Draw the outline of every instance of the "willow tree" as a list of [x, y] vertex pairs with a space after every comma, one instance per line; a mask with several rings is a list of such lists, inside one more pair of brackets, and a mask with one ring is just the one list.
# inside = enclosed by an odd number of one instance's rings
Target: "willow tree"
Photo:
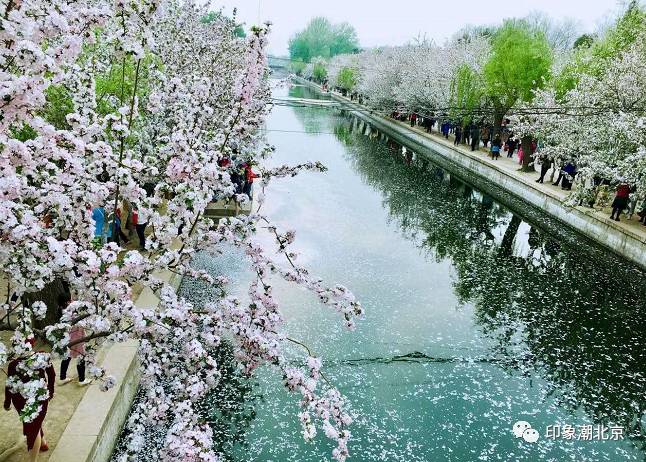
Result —
[[[535, 90], [542, 88], [550, 77], [552, 60], [552, 51], [544, 33], [532, 28], [524, 21], [507, 20], [499, 30], [492, 37], [492, 48], [490, 58], [484, 67], [485, 92], [493, 107], [494, 123], [494, 135], [500, 134], [502, 121], [505, 115], [519, 102], [529, 103], [533, 99]], [[529, 153], [531, 149], [531, 138], [527, 136], [522, 139], [523, 151]], [[529, 156], [525, 155], [523, 159], [523, 170], [528, 170]]]
[[327, 68], [327, 64], [325, 60], [321, 58], [315, 58], [312, 62], [307, 65], [303, 73], [305, 77], [313, 80], [321, 84], [327, 80], [328, 76]]
[[338, 74], [336, 84], [343, 90], [347, 92], [352, 91], [356, 85], [358, 77], [356, 70], [348, 67], [344, 67]]
[[467, 64], [463, 64], [457, 70], [454, 78], [451, 84], [451, 115], [452, 119], [460, 121], [464, 127], [470, 124], [473, 120], [475, 112], [479, 109], [483, 100], [484, 90], [482, 76], [475, 70]]

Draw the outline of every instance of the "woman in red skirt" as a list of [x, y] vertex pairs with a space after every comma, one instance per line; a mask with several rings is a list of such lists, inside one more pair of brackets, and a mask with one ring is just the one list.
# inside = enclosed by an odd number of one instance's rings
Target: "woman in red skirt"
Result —
[[[43, 422], [47, 413], [48, 403], [54, 394], [55, 372], [51, 363], [44, 370], [40, 368], [37, 372], [39, 377], [47, 382], [48, 393], [48, 397], [40, 403], [41, 407], [39, 414], [30, 422], [23, 422], [23, 434], [27, 437], [28, 460], [31, 462], [36, 462], [39, 452], [48, 450], [48, 446], [44, 436], [42, 428]], [[16, 411], [20, 414], [26, 404], [26, 400], [21, 394], [12, 392], [7, 385], [5, 391], [4, 410], [10, 410], [12, 404]], [[18, 366], [22, 359], [21, 357], [10, 362], [8, 366], [7, 378], [16, 377], [24, 383], [29, 382], [29, 377], [19, 370]]]

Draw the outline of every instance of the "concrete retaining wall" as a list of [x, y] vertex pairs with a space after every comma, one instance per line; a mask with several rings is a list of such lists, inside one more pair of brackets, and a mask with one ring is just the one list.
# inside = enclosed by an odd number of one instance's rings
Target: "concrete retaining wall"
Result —
[[641, 236], [628, 230], [616, 228], [610, 219], [594, 216], [592, 210], [581, 207], [568, 207], [558, 198], [532, 187], [520, 179], [484, 163], [478, 158], [428, 138], [380, 116], [355, 107], [352, 113], [415, 151], [428, 156], [430, 160], [436, 163], [442, 159], [449, 162], [440, 162], [450, 171], [458, 172], [462, 169], [466, 169], [486, 182], [490, 182], [545, 212], [573, 229], [625, 258], [646, 268], [646, 243]]

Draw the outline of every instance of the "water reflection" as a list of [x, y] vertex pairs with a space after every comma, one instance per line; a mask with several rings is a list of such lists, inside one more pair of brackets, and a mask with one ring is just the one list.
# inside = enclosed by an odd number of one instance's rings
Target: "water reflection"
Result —
[[646, 286], [643, 272], [634, 266], [611, 255], [602, 253], [582, 241], [575, 247], [560, 245], [560, 236], [549, 234], [526, 222], [419, 155], [410, 165], [398, 144], [391, 140], [376, 144], [366, 133], [365, 124], [352, 117], [339, 122], [334, 131], [340, 141], [348, 147], [347, 159], [366, 182], [382, 193], [383, 204], [397, 221], [403, 233], [420, 241], [426, 252], [439, 260], [449, 258], [456, 272], [454, 289], [462, 303], [474, 303], [476, 321], [486, 335], [493, 340], [492, 354], [504, 368], [525, 374], [538, 373], [547, 381], [548, 393], [559, 405], [573, 412], [582, 408], [595, 423], [621, 425], [637, 445], [645, 450], [646, 418], [646, 317]]
[[[298, 119], [304, 131], [309, 134], [319, 134], [324, 133], [327, 129], [327, 117], [329, 113], [329, 109], [324, 107], [305, 107], [306, 111], [296, 110], [294, 113]], [[289, 90], [289, 96], [292, 98], [317, 100], [315, 99], [329, 100], [329, 96], [324, 96], [308, 87], [303, 85], [292, 85]], [[291, 104], [295, 104], [297, 108], [305, 103], [295, 101]], [[314, 117], [311, 113], [315, 113]]]
[[256, 381], [247, 379], [239, 370], [233, 355], [233, 351], [229, 343], [224, 343], [216, 355], [216, 359], [221, 376], [218, 391], [201, 402], [198, 407], [200, 414], [209, 424], [213, 430], [214, 448], [219, 455], [221, 461], [234, 461], [233, 449], [237, 447], [243, 450], [247, 447], [245, 433], [256, 416], [256, 401], [263, 398], [258, 393]]

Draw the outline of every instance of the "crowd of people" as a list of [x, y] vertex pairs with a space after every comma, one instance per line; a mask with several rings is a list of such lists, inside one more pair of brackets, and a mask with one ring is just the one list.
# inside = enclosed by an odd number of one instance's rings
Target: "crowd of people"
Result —
[[[509, 119], [503, 120], [500, 130], [496, 131], [492, 124], [483, 121], [479, 123], [473, 122], [466, 125], [459, 122], [455, 122], [447, 118], [443, 119], [432, 115], [427, 116], [415, 113], [409, 113], [401, 111], [392, 111], [391, 118], [409, 123], [412, 128], [418, 126], [430, 134], [437, 125], [437, 132], [446, 139], [453, 135], [453, 143], [455, 147], [463, 144], [470, 146], [471, 152], [479, 151], [483, 148], [488, 150], [489, 156], [496, 161], [502, 153], [506, 153], [506, 158], [513, 158], [515, 154], [519, 164], [523, 164], [524, 155], [530, 155], [530, 166], [533, 170], [534, 165], [540, 167], [540, 175], [535, 181], [543, 184], [549, 171], [552, 171], [548, 181], [554, 186], [560, 186], [562, 190], [571, 191], [577, 175], [576, 161], [572, 159], [559, 165], [549, 157], [541, 153], [540, 146], [535, 140], [531, 140], [531, 152], [525, 153], [520, 141], [513, 133]], [[620, 221], [620, 216], [625, 210], [630, 217], [636, 212], [641, 222], [646, 227], [646, 200], [639, 204], [636, 199], [631, 197], [632, 190], [627, 183], [621, 183], [614, 185], [609, 181], [598, 177], [594, 179], [595, 192], [602, 186], [606, 189], [615, 187], [615, 196], [611, 205], [612, 211], [610, 218], [615, 221]], [[592, 208], [598, 201], [597, 194], [586, 204]]]
[[225, 156], [218, 161], [218, 165], [222, 168], [228, 171], [231, 180], [235, 189], [235, 194], [244, 194], [251, 200], [253, 196], [253, 187], [254, 179], [259, 178], [259, 175], [253, 171], [253, 167], [251, 163], [247, 161], [241, 161], [235, 156], [230, 157]]
[[[147, 212], [143, 209], [134, 206], [126, 201], [122, 201], [114, 210], [112, 199], [109, 205], [99, 205], [92, 209], [92, 217], [95, 223], [94, 238], [99, 246], [108, 242], [129, 245], [136, 233], [140, 250], [146, 250], [146, 231], [149, 219]], [[234, 193], [238, 195], [245, 194], [251, 201], [253, 194], [253, 181], [260, 176], [254, 172], [250, 162], [238, 160], [235, 156], [231, 157], [225, 156], [218, 161], [218, 165], [229, 173], [232, 182], [234, 186]], [[154, 184], [148, 183], [143, 186], [149, 196], [153, 194]], [[107, 210], [113, 210], [109, 214]], [[214, 197], [214, 201], [219, 198]]]
[[122, 201], [119, 207], [115, 208], [112, 213], [107, 213], [106, 206], [99, 205], [92, 209], [92, 217], [95, 223], [94, 238], [98, 245], [102, 245], [108, 242], [114, 242], [120, 245], [122, 244], [129, 245], [134, 233], [136, 233], [140, 250], [145, 250], [146, 246], [146, 237], [145, 233], [148, 225], [148, 215], [145, 210], [134, 207], [126, 201]]

